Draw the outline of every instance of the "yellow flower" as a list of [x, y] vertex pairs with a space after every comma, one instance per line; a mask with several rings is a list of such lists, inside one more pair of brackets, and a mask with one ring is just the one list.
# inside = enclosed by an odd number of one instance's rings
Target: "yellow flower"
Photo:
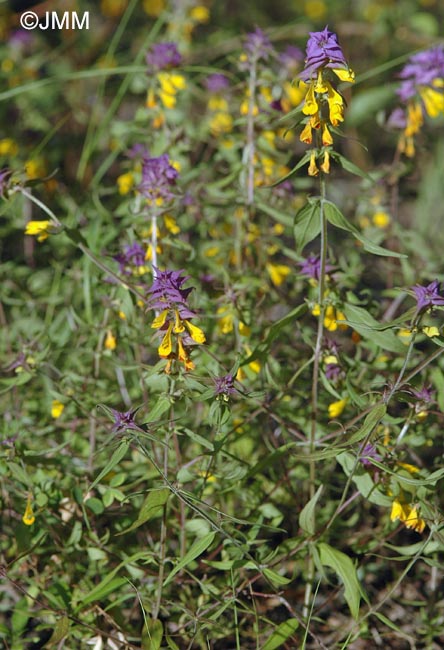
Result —
[[319, 170], [316, 164], [316, 155], [317, 155], [316, 151], [312, 151], [310, 157], [310, 162], [308, 170], [308, 175], [311, 176], [316, 176], [319, 174]]
[[54, 400], [52, 401], [51, 410], [51, 416], [55, 419], [59, 418], [63, 412], [63, 411], [65, 407], [63, 403], [58, 400]]
[[217, 309], [217, 314], [225, 314], [218, 320], [218, 326], [223, 334], [227, 334], [233, 331], [234, 327], [234, 318], [233, 314], [229, 313], [224, 305]]
[[321, 165], [320, 166], [320, 170], [325, 173], [329, 173], [330, 171], [330, 159], [329, 152], [325, 151], [324, 155], [324, 159]]
[[124, 195], [128, 194], [134, 185], [134, 176], [132, 172], [127, 172], [117, 177], [117, 182], [119, 194]]
[[198, 327], [194, 325], [189, 321], [185, 319], [184, 323], [187, 328], [192, 339], [196, 342], [200, 344], [203, 344], [206, 340], [204, 332]]
[[165, 0], [143, 0], [143, 9], [148, 16], [153, 17], [158, 17], [164, 11], [165, 7]]
[[117, 346], [117, 341], [111, 330], [107, 330], [107, 331], [104, 344], [105, 349], [113, 351]]
[[328, 414], [331, 419], [336, 418], [340, 416], [344, 410], [348, 401], [348, 397], [343, 399], [329, 404], [328, 409]]
[[402, 328], [404, 329], [400, 329], [397, 333], [397, 335], [401, 340], [403, 344], [408, 345], [410, 341], [412, 335], [412, 331], [410, 329]]
[[344, 110], [344, 101], [341, 95], [327, 82], [328, 94], [327, 100], [329, 105], [329, 115], [330, 121], [333, 126], [338, 126], [340, 122], [344, 120], [343, 114]]
[[158, 349], [159, 357], [165, 358], [169, 356], [172, 352], [172, 335], [173, 323], [170, 323], [166, 332]]
[[31, 501], [32, 503], [32, 499], [31, 495], [28, 495], [27, 500], [25, 511], [22, 520], [25, 525], [30, 526], [34, 523], [35, 519], [35, 516], [33, 511]]
[[208, 8], [202, 5], [197, 5], [190, 10], [189, 14], [191, 19], [199, 23], [208, 23], [210, 15]]
[[15, 156], [18, 152], [18, 147], [15, 141], [11, 138], [5, 138], [0, 140], [0, 156]]
[[162, 327], [165, 324], [168, 313], [168, 309], [166, 309], [160, 313], [154, 320], [151, 324], [151, 328], [157, 329]]
[[390, 217], [388, 213], [382, 210], [379, 210], [373, 214], [372, 219], [373, 224], [377, 227], [383, 229], [387, 228], [391, 221]]
[[436, 118], [440, 113], [444, 113], [444, 94], [428, 86], [419, 88], [419, 93], [424, 103], [425, 109], [428, 115], [432, 118]]
[[414, 465], [398, 461], [397, 464], [399, 466], [406, 470], [410, 473], [414, 474], [420, 472], [420, 469]]
[[290, 274], [291, 270], [290, 267], [286, 265], [267, 263], [266, 268], [270, 276], [272, 283], [277, 287], [282, 285], [286, 278]]
[[391, 521], [395, 521], [397, 520], [404, 521], [407, 519], [410, 509], [408, 504], [401, 502], [397, 497], [393, 502], [390, 517]]
[[428, 337], [433, 338], [431, 337], [436, 337], [440, 335], [440, 332], [437, 326], [427, 326], [422, 328], [422, 332]]
[[209, 124], [210, 128], [212, 134], [216, 136], [223, 134], [230, 133], [233, 127], [233, 119], [229, 113], [225, 112], [217, 112], [211, 119]]
[[180, 231], [180, 227], [178, 226], [176, 221], [174, 217], [168, 214], [165, 214], [163, 218], [166, 229], [172, 234], [174, 235], [179, 233]]
[[419, 533], [422, 533], [424, 529], [426, 524], [424, 520], [420, 517], [416, 506], [410, 510], [407, 518], [404, 522], [406, 527], [414, 530]]
[[53, 225], [50, 220], [44, 220], [42, 221], [30, 221], [26, 224], [25, 235], [37, 236], [37, 241], [42, 242], [47, 239], [51, 231]]
[[224, 112], [228, 111], [229, 105], [226, 99], [218, 95], [212, 95], [208, 101], [208, 109], [214, 112], [220, 111]]
[[44, 162], [41, 158], [32, 159], [27, 161], [24, 166], [26, 174], [30, 180], [37, 179], [42, 177], [46, 175], [46, 166]]

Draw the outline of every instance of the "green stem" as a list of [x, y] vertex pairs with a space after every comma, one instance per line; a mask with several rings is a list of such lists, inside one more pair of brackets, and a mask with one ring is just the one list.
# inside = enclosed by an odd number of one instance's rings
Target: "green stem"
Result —
[[[322, 344], [324, 333], [324, 319], [325, 307], [324, 303], [325, 295], [325, 284], [327, 253], [327, 223], [324, 210], [324, 204], [326, 196], [326, 185], [324, 175], [321, 171], [320, 178], [320, 211], [321, 231], [320, 254], [319, 290], [318, 299], [320, 309], [315, 347], [313, 361], [312, 390], [311, 388], [311, 422], [309, 442], [309, 452], [311, 456], [314, 453], [316, 444], [316, 437], [318, 414], [318, 395], [319, 373], [322, 349]], [[310, 609], [310, 602], [312, 597], [315, 569], [313, 555], [309, 551], [308, 556], [307, 577], [304, 600], [303, 615], [304, 619], [308, 620]], [[316, 465], [315, 460], [310, 459], [309, 464], [309, 495], [311, 500], [314, 497], [316, 489]]]

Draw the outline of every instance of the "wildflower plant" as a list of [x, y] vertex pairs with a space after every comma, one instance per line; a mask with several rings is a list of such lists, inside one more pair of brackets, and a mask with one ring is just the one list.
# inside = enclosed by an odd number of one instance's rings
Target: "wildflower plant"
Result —
[[[442, 92], [441, 46], [422, 33], [424, 50], [410, 53], [420, 37], [406, 27], [385, 40], [386, 20], [399, 21], [399, 2], [383, 8], [367, 0], [349, 8], [351, 20], [345, 25], [338, 3], [304, 2], [287, 9], [291, 29], [276, 24], [277, 9], [249, 4], [233, 18], [220, 3], [105, 0], [90, 12], [95, 30], [19, 33], [7, 16], [2, 44], [0, 112], [9, 129], [0, 137], [1, 255], [0, 311], [1, 393], [0, 477], [2, 501], [0, 644], [18, 650], [39, 647], [198, 650], [299, 648], [410, 647], [438, 648], [444, 621], [440, 605], [443, 504], [442, 422], [444, 409], [443, 277], [440, 262], [426, 247], [413, 213], [430, 181], [429, 169], [408, 159], [429, 119], [440, 120]], [[400, 105], [401, 145], [380, 127], [393, 96]], [[418, 150], [433, 166], [435, 146], [424, 138]], [[360, 38], [364, 26], [372, 35], [363, 49]], [[439, 222], [441, 199], [434, 202], [433, 216]], [[413, 0], [422, 18], [429, 9]]]

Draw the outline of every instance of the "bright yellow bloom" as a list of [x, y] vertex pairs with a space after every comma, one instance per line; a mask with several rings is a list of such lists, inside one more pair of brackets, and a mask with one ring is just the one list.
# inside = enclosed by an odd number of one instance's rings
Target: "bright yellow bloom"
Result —
[[333, 145], [333, 139], [329, 130], [327, 124], [324, 124], [322, 130], [322, 144], [325, 146], [329, 146]]
[[205, 6], [201, 5], [197, 5], [190, 10], [189, 14], [191, 19], [199, 23], [208, 23], [210, 15], [209, 9]]
[[191, 337], [195, 342], [199, 344], [203, 344], [205, 342], [206, 338], [204, 332], [198, 327], [194, 325], [189, 321], [185, 319], [184, 323], [189, 332], [189, 333]]
[[320, 166], [320, 170], [324, 173], [329, 173], [330, 171], [330, 159], [329, 152], [325, 151], [324, 155], [324, 159], [321, 165]]
[[388, 213], [382, 210], [379, 210], [373, 214], [372, 219], [373, 224], [377, 227], [383, 229], [387, 228], [391, 221], [390, 217]]
[[439, 336], [440, 334], [438, 327], [434, 326], [427, 326], [422, 328], [422, 332], [427, 336], [430, 338]]
[[32, 507], [32, 499], [31, 495], [28, 495], [27, 500], [25, 511], [22, 520], [25, 525], [30, 526], [35, 522], [35, 516]]
[[212, 117], [209, 124], [212, 135], [218, 136], [222, 134], [230, 133], [233, 128], [233, 119], [231, 115], [227, 112], [216, 112]]
[[178, 310], [175, 310], [174, 315], [174, 325], [173, 332], [177, 334], [177, 333], [181, 333], [185, 331], [185, 327], [180, 317]]
[[51, 410], [51, 416], [55, 419], [59, 418], [63, 412], [63, 411], [65, 407], [63, 403], [58, 400], [54, 400], [52, 401]]
[[0, 140], [0, 156], [15, 156], [18, 152], [18, 146], [16, 142], [11, 138], [5, 138]]
[[159, 96], [165, 108], [173, 109], [176, 104], [176, 95], [179, 90], [183, 90], [186, 86], [185, 78], [179, 74], [162, 71], [157, 74], [157, 78], [159, 82], [161, 89]]
[[432, 118], [436, 118], [440, 113], [444, 113], [444, 94], [428, 86], [419, 88], [419, 93], [424, 103], [425, 109], [428, 115]]
[[134, 185], [134, 176], [132, 172], [127, 172], [117, 177], [117, 182], [119, 194], [124, 195], [128, 194]]
[[344, 120], [343, 114], [344, 110], [344, 101], [341, 95], [327, 82], [326, 84], [328, 88], [328, 95], [327, 99], [329, 106], [329, 117], [330, 121], [333, 126], [338, 126], [340, 122]]
[[111, 330], [107, 330], [107, 331], [104, 344], [105, 349], [112, 351], [112, 350], [116, 349], [117, 345], [117, 341]]
[[172, 234], [174, 235], [179, 233], [180, 232], [180, 228], [177, 224], [176, 220], [175, 219], [172, 215], [166, 214], [165, 214], [163, 218], [166, 229]]
[[208, 101], [208, 109], [214, 112], [220, 111], [224, 112], [228, 111], [229, 107], [228, 101], [223, 97], [217, 94], [211, 96]]
[[412, 464], [401, 462], [398, 461], [397, 464], [400, 468], [401, 467], [406, 470], [410, 473], [414, 474], [420, 472], [420, 469]]
[[172, 352], [172, 335], [173, 323], [171, 322], [168, 326], [168, 328], [166, 332], [158, 349], [159, 356], [163, 358], [168, 357]]
[[168, 309], [167, 309], [163, 311], [158, 315], [157, 315], [153, 322], [151, 324], [151, 328], [157, 329], [162, 327], [165, 324], [168, 313]]
[[[305, 98], [304, 107], [303, 105], [302, 112], [306, 115], [313, 115], [319, 111], [319, 106], [316, 100], [315, 95], [315, 83], [311, 82], [308, 88]], [[306, 86], [305, 82], [301, 82], [301, 86], [303, 83], [305, 87]]]
[[281, 286], [291, 271], [290, 267], [286, 265], [267, 263], [266, 268], [270, 276], [272, 282], [276, 287]]
[[316, 164], [316, 151], [312, 151], [310, 157], [310, 162], [308, 170], [308, 175], [311, 176], [316, 176], [319, 174], [319, 170]]
[[32, 159], [27, 161], [24, 166], [26, 174], [30, 180], [41, 178], [46, 175], [47, 171], [46, 166], [44, 162], [41, 158]]
[[390, 517], [391, 521], [401, 520], [407, 528], [417, 531], [418, 533], [422, 533], [426, 524], [424, 520], [420, 517], [416, 506], [412, 507], [408, 504], [397, 498], [396, 498], [393, 503]]
[[340, 311], [336, 310], [332, 305], [328, 305], [325, 311], [324, 322], [324, 326], [330, 331], [336, 331], [338, 328], [343, 329], [347, 329], [347, 325], [344, 323], [338, 324], [338, 320], [342, 321], [346, 319], [345, 315]]
[[401, 340], [403, 344], [408, 345], [412, 336], [412, 332], [410, 329], [404, 328], [400, 329], [397, 333], [397, 335]]
[[328, 408], [328, 412], [329, 418], [333, 419], [338, 417], [341, 415], [345, 408], [348, 401], [348, 397], [343, 399], [329, 404]]
[[30, 221], [26, 224], [25, 235], [37, 236], [37, 241], [42, 242], [47, 239], [51, 231], [53, 224], [50, 220], [44, 220], [42, 221]]

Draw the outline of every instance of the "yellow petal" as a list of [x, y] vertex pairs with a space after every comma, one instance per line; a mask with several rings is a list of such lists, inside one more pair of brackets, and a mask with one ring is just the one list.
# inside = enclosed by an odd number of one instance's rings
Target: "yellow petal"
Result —
[[186, 320], [184, 322], [189, 332], [192, 339], [196, 342], [200, 344], [204, 343], [206, 339], [204, 332], [198, 327], [194, 325], [190, 322], [190, 321]]
[[35, 520], [35, 518], [32, 507], [31, 502], [31, 496], [29, 495], [27, 499], [26, 507], [22, 520], [24, 524], [29, 526], [33, 524]]
[[54, 400], [52, 401], [51, 410], [51, 416], [55, 419], [59, 418], [63, 411], [65, 407], [63, 403], [58, 400]]
[[354, 71], [349, 68], [348, 69], [338, 68], [333, 68], [333, 72], [337, 75], [340, 80], [353, 83], [355, 80], [355, 75]]
[[113, 334], [111, 330], [108, 330], [106, 336], [104, 344], [104, 347], [108, 350], [113, 350], [117, 347], [117, 343], [116, 338]]
[[182, 333], [185, 329], [184, 325], [177, 310], [175, 310], [175, 317], [174, 330], [173, 328], [174, 333]]
[[167, 308], [166, 310], [162, 311], [154, 320], [151, 325], [151, 328], [157, 329], [162, 327], [165, 324], [168, 313], [168, 312]]
[[328, 414], [330, 418], [335, 418], [340, 416], [344, 410], [348, 401], [347, 397], [343, 399], [332, 403], [328, 406]]
[[172, 350], [172, 333], [173, 325], [174, 324], [170, 323], [166, 332], [158, 349], [159, 356], [163, 358], [167, 357], [171, 354]]

